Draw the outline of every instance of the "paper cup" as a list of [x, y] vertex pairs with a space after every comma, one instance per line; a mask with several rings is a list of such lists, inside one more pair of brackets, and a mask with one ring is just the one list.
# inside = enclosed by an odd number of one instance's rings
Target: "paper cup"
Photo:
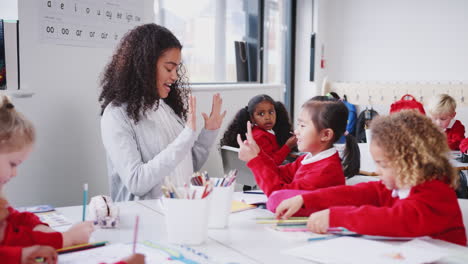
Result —
[[[212, 193], [210, 194], [211, 198], [209, 207], [208, 228], [226, 228], [228, 225], [228, 223], [230, 212], [235, 184], [235, 181], [229, 186], [225, 187], [219, 186], [213, 187]], [[204, 187], [198, 186], [192, 186], [197, 190], [197, 194], [203, 192]], [[217, 182], [217, 178], [212, 178], [212, 182]]]
[[204, 199], [177, 199], [163, 198], [163, 202], [165, 211], [165, 217], [168, 236], [169, 243], [192, 245], [198, 245], [204, 243], [207, 238], [208, 225], [209, 203], [212, 195], [210, 195]]

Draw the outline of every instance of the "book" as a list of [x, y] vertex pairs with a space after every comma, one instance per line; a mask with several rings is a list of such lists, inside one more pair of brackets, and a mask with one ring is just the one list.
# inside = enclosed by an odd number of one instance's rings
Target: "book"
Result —
[[33, 213], [37, 216], [39, 217], [40, 221], [45, 223], [47, 224], [52, 228], [69, 225], [74, 224], [62, 214], [60, 212], [56, 211], [54, 207], [50, 205], [36, 205], [38, 206], [22, 207], [17, 208], [18, 211], [23, 212], [29, 212]]
[[244, 202], [233, 200], [231, 204], [231, 213], [239, 212], [242, 211], [256, 208], [256, 206], [254, 205], [248, 204]]

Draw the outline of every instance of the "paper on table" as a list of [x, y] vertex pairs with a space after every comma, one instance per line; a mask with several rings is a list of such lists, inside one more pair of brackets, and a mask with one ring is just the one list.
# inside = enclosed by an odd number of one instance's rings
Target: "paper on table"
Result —
[[[136, 252], [145, 255], [145, 263], [177, 264], [175, 263], [212, 263], [213, 261], [203, 253], [194, 251], [194, 249], [183, 246], [183, 247], [170, 246], [149, 242], [145, 242], [141, 243], [137, 243]], [[130, 255], [132, 251], [133, 244], [127, 244], [119, 243], [102, 247], [71, 253], [60, 255], [58, 262], [60, 264], [94, 264], [103, 262], [108, 263], [114, 263]]]
[[[437, 247], [423, 241], [411, 242], [404, 243], [400, 245], [393, 245], [386, 243], [368, 240], [360, 238], [350, 237], [341, 237], [339, 238], [314, 242], [307, 245], [283, 251], [286, 254], [298, 257], [323, 263], [340, 263], [373, 264], [377, 263], [384, 264], [399, 263], [397, 264], [430, 263], [436, 261], [447, 255], [447, 252]], [[338, 252], [341, 254], [336, 254]]]

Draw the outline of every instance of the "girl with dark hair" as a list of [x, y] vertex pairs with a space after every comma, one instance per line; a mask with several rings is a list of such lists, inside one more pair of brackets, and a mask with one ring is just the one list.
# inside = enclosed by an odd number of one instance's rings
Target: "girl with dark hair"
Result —
[[[238, 142], [240, 146], [239, 159], [248, 162], [247, 166], [251, 169], [259, 186], [269, 198], [267, 206], [272, 212], [281, 201], [303, 192], [332, 186], [345, 185], [345, 179], [339, 155], [333, 145], [345, 132], [348, 113], [346, 106], [341, 101], [331, 100], [326, 97], [316, 97], [306, 102], [303, 106], [298, 119], [298, 126], [295, 131], [298, 142], [299, 151], [310, 152], [298, 158], [295, 162], [280, 166], [275, 164], [261, 152], [252, 135], [249, 123], [248, 125], [247, 140], [243, 141], [238, 135]], [[359, 170], [359, 158], [354, 156], [360, 152], [354, 152], [348, 154], [345, 158], [353, 161]]]
[[221, 146], [225, 145], [233, 147], [239, 147], [236, 138], [239, 133], [245, 140], [245, 135], [247, 131], [245, 124], [248, 120], [253, 124], [252, 133], [253, 137], [262, 151], [271, 158], [278, 165], [282, 164], [291, 150], [296, 144], [297, 140], [293, 134], [291, 137], [291, 123], [287, 111], [281, 102], [276, 102], [268, 95], [262, 94], [254, 97], [249, 101], [247, 106], [239, 110], [229, 126], [220, 142]]
[[103, 143], [106, 150], [111, 196], [114, 201], [134, 200], [136, 196], [142, 199], [160, 198], [162, 194], [161, 186], [168, 180], [176, 186], [182, 186], [187, 183], [194, 170], [199, 170], [206, 160], [226, 112], [221, 113], [222, 100], [218, 93], [213, 96], [211, 115], [202, 114], [206, 124], [198, 136], [196, 129], [196, 98], [190, 95], [190, 90], [181, 59], [182, 46], [178, 40], [167, 28], [154, 24], [146, 24], [137, 27], [125, 35], [105, 70], [101, 81], [102, 89], [99, 99], [102, 111], [101, 128]]

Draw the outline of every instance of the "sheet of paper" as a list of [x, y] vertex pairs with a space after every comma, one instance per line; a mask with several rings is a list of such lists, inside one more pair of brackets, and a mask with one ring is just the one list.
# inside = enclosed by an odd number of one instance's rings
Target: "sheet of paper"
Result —
[[[136, 252], [144, 254], [146, 263], [176, 264], [179, 263], [213, 263], [213, 261], [206, 255], [201, 252], [195, 252], [194, 249], [156, 243], [149, 242], [137, 243]], [[59, 255], [58, 262], [60, 264], [94, 264], [103, 262], [108, 263], [114, 263], [130, 255], [131, 256], [133, 244], [127, 244], [119, 243], [117, 244], [113, 244], [102, 247], [71, 253]]]
[[390, 264], [394, 263], [403, 264], [431, 263], [440, 259], [448, 254], [443, 250], [429, 250], [426, 248], [421, 248], [420, 243], [416, 244], [408, 244], [409, 242], [397, 246], [391, 244], [358, 238], [352, 237], [342, 237], [327, 240], [310, 242], [307, 245], [283, 251], [283, 253], [294, 256], [323, 263], [376, 264], [374, 263], [386, 264]]

